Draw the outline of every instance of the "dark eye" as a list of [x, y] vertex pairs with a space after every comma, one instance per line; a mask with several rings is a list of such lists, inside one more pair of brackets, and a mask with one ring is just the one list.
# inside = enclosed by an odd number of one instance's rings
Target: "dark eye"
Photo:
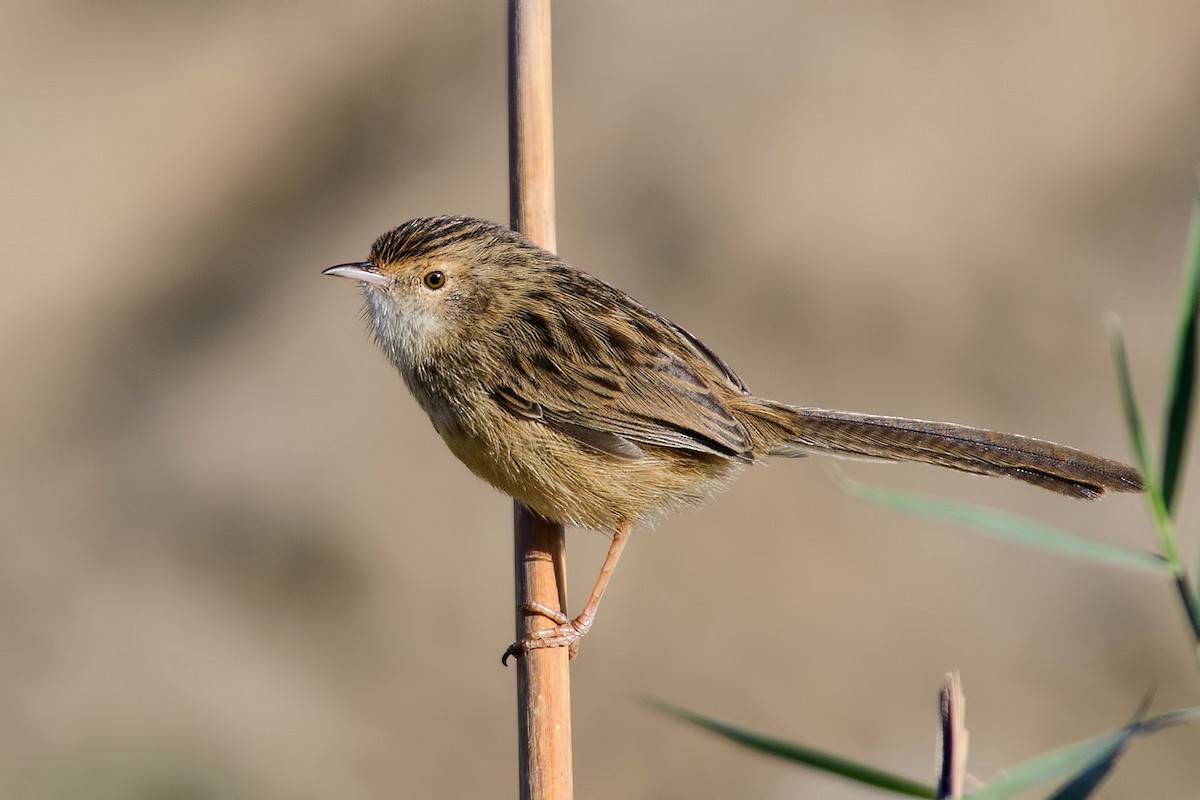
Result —
[[437, 290], [443, 287], [446, 282], [446, 277], [443, 271], [432, 271], [424, 275], [423, 282], [426, 287], [430, 289]]

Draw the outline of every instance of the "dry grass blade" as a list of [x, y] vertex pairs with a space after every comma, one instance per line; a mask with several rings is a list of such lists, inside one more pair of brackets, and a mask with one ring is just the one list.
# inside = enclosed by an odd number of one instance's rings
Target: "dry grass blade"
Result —
[[967, 753], [969, 744], [968, 732], [965, 727], [965, 697], [962, 691], [960, 675], [956, 671], [947, 674], [942, 688], [939, 693], [940, 727], [940, 761], [937, 799], [957, 800], [962, 797], [965, 786]]

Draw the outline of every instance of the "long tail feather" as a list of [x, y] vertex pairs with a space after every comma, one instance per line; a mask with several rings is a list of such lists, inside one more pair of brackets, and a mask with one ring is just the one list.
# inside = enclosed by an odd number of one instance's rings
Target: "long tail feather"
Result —
[[793, 456], [818, 453], [847, 458], [923, 462], [972, 473], [1010, 477], [1066, 495], [1087, 499], [1097, 498], [1107, 490], [1133, 492], [1144, 489], [1139, 473], [1130, 466], [1069, 447], [1029, 437], [954, 424], [784, 405], [767, 400], [747, 397], [745, 406], [739, 404], [736, 413], [750, 432], [759, 454]]

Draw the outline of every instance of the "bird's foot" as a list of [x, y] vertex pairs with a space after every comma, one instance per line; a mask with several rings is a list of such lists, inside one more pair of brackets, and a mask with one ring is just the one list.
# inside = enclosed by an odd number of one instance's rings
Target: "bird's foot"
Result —
[[545, 648], [565, 646], [569, 648], [569, 658], [574, 658], [578, 651], [579, 642], [591, 627], [593, 619], [585, 614], [570, 620], [565, 614], [538, 603], [524, 603], [519, 607], [522, 612], [546, 617], [556, 623], [556, 627], [531, 632], [508, 647], [502, 657], [502, 664], [506, 665], [509, 657], [519, 657], [531, 650]]

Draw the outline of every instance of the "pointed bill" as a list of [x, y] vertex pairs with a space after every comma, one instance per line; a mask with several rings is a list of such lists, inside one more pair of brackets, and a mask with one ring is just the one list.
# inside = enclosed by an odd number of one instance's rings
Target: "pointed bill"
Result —
[[379, 273], [371, 262], [355, 262], [332, 266], [322, 271], [322, 275], [327, 275], [351, 279], [361, 282], [385, 287], [391, 284], [391, 279]]

